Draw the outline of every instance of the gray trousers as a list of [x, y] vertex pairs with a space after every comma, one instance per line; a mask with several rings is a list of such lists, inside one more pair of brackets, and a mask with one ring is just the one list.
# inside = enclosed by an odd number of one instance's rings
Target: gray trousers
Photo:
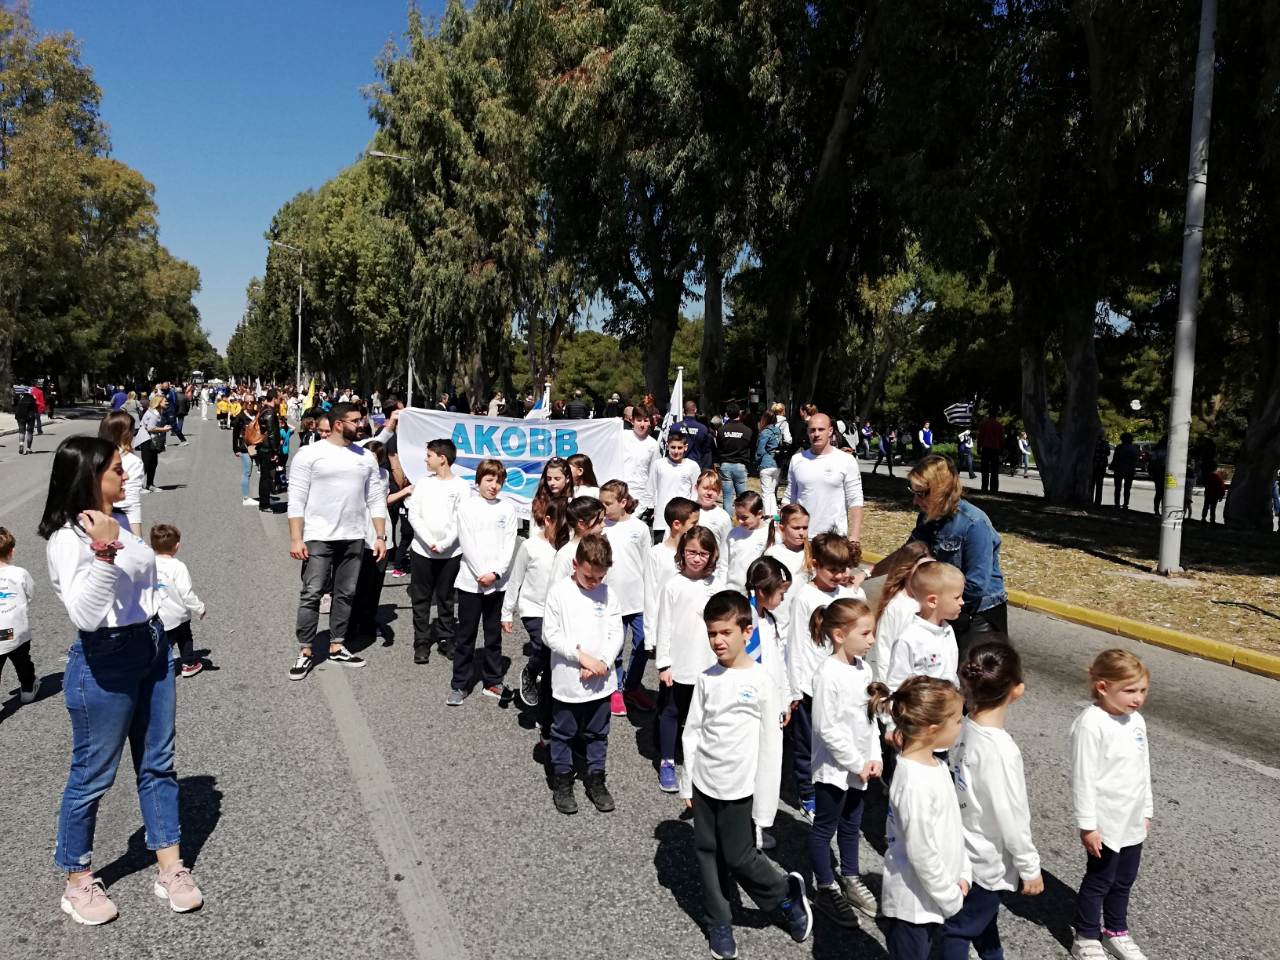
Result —
[[332, 599], [330, 611], [330, 643], [344, 643], [350, 621], [365, 543], [362, 539], [332, 541], [306, 540], [308, 558], [304, 563], [302, 577], [303, 582], [299, 604], [296, 628], [298, 642], [301, 647], [311, 647], [318, 631], [320, 600], [332, 578]]
[[703, 891], [705, 917], [707, 924], [731, 924], [732, 912], [729, 897], [736, 881], [761, 910], [768, 911], [779, 905], [788, 895], [787, 875], [780, 867], [756, 848], [754, 824], [752, 818], [753, 797], [729, 801], [719, 800], [703, 794], [695, 785], [693, 791], [694, 841]]

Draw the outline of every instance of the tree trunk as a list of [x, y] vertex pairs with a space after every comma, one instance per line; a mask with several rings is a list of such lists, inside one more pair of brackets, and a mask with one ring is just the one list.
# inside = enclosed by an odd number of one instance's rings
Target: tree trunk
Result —
[[679, 320], [679, 311], [683, 290], [683, 275], [673, 279], [667, 278], [655, 285], [650, 320], [649, 339], [644, 368], [646, 388], [664, 408], [671, 388], [668, 376], [672, 347]]
[[796, 313], [797, 291], [789, 289], [769, 299], [766, 312], [766, 399], [768, 403], [781, 402], [792, 414], [792, 388], [790, 354], [792, 322]]
[[875, 360], [872, 377], [866, 388], [866, 394], [858, 413], [858, 424], [863, 423], [871, 419], [871, 415], [882, 394], [888, 371], [892, 362], [894, 349], [892, 345], [886, 344]]
[[1264, 326], [1263, 340], [1258, 355], [1258, 380], [1250, 410], [1249, 421], [1244, 440], [1236, 459], [1235, 470], [1225, 507], [1225, 522], [1233, 528], [1272, 531], [1272, 488], [1280, 462], [1280, 313], [1276, 319]]
[[722, 384], [724, 337], [723, 308], [723, 271], [710, 253], [706, 270], [702, 350], [699, 359], [699, 407], [706, 416], [720, 410]]

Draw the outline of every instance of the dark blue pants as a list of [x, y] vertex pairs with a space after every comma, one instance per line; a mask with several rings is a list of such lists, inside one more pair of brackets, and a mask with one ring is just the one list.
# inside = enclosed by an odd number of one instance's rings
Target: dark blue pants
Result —
[[864, 791], [856, 789], [846, 790], [834, 785], [819, 782], [814, 784], [816, 807], [814, 819], [809, 836], [809, 849], [816, 883], [820, 886], [829, 886], [835, 882], [830, 855], [830, 840], [836, 835], [839, 850], [841, 873], [845, 876], [858, 876], [859, 838], [863, 807]]
[[542, 641], [542, 632], [543, 618], [522, 618], [522, 623], [530, 639], [531, 651], [527, 664], [529, 672], [535, 677], [539, 678], [539, 701], [535, 711], [541, 739], [545, 741], [549, 740], [552, 718], [551, 672], [549, 658], [549, 652]]
[[886, 930], [886, 943], [890, 960], [929, 960], [933, 940], [942, 925], [934, 923], [918, 924], [895, 918], [888, 918]]
[[683, 763], [682, 736], [694, 689], [693, 685], [675, 682], [669, 687], [659, 684], [658, 723], [659, 753], [660, 760], [673, 760], [678, 763]]
[[[459, 612], [454, 646], [452, 687], [459, 690], [470, 690], [477, 678], [487, 687], [501, 685], [503, 680], [501, 656], [501, 635], [500, 618], [504, 590], [483, 594], [457, 590]], [[477, 632], [482, 628], [483, 648], [479, 670], [475, 669]]]
[[1079, 939], [1099, 939], [1103, 929], [1111, 934], [1128, 933], [1127, 912], [1131, 888], [1136, 879], [1141, 859], [1142, 844], [1128, 846], [1117, 852], [1103, 846], [1100, 858], [1088, 857], [1085, 875], [1079, 888], [1075, 918], [1072, 925]]
[[812, 727], [811, 711], [813, 699], [808, 695], [804, 695], [793, 711], [789, 725], [793, 739], [793, 761], [798, 795], [801, 800], [814, 799], [814, 786], [811, 779]]
[[572, 773], [575, 754], [580, 757], [585, 756], [587, 773], [605, 773], [607, 754], [607, 741], [610, 725], [610, 697], [606, 697], [581, 703], [554, 701], [549, 751], [554, 773], [558, 775]]
[[969, 892], [960, 911], [945, 921], [942, 934], [942, 960], [969, 960], [969, 943], [974, 945], [981, 960], [1003, 960], [1004, 955], [998, 932], [997, 921], [1001, 901], [999, 893], [985, 888], [975, 883], [971, 885]]

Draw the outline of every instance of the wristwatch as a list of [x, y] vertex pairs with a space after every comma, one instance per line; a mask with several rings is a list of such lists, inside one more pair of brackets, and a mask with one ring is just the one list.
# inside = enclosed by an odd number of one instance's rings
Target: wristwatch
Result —
[[384, 535], [378, 535], [375, 539], [379, 541], [386, 542], [387, 541], [387, 537], [384, 533]]

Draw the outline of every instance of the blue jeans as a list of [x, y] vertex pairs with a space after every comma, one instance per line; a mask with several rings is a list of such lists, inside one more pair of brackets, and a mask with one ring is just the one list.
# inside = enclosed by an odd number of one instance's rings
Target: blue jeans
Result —
[[831, 863], [830, 844], [832, 837], [836, 835], [840, 856], [841, 875], [849, 877], [858, 877], [859, 834], [862, 818], [864, 791], [856, 789], [844, 789], [828, 783], [818, 782], [812, 785], [815, 793], [816, 809], [809, 837], [809, 850], [816, 883], [822, 887], [836, 883]]
[[649, 657], [644, 645], [645, 637], [645, 626], [642, 612], [622, 616], [624, 631], [629, 627], [631, 631], [631, 642], [632, 650], [630, 660], [624, 672], [623, 667], [623, 656], [621, 651], [615, 664], [619, 690], [630, 691], [639, 689]]
[[241, 487], [242, 499], [249, 499], [250, 481], [252, 462], [252, 458], [246, 453], [239, 454], [242, 465]]
[[60, 871], [73, 872], [89, 869], [99, 801], [113, 784], [124, 743], [129, 743], [145, 832], [145, 846], [152, 851], [179, 844], [178, 788], [174, 760], [176, 698], [169, 644], [158, 618], [147, 623], [80, 633], [69, 649], [64, 678], [64, 696], [72, 727], [72, 761], [59, 815], [55, 862]]
[[732, 517], [736, 496], [748, 490], [748, 472], [745, 464], [741, 463], [726, 462], [718, 465], [718, 470], [723, 489], [722, 495], [724, 508]]

